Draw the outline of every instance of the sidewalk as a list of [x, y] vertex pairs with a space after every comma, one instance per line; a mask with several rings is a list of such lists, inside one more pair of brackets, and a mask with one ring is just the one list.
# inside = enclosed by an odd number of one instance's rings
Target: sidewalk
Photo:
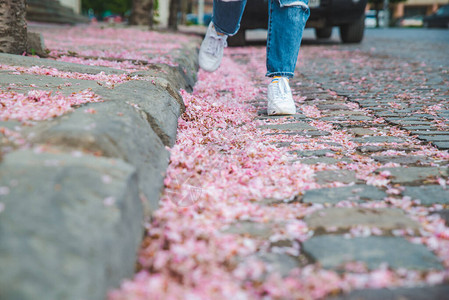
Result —
[[[285, 117], [267, 117], [266, 109], [265, 48], [255, 47], [228, 49], [221, 67], [214, 73], [199, 72], [197, 83], [192, 94], [183, 93], [186, 110], [179, 123], [177, 143], [172, 149], [161, 205], [148, 229], [139, 257], [140, 271], [110, 295], [110, 300], [163, 299], [324, 299], [446, 299], [448, 291], [449, 248], [447, 220], [449, 155], [441, 141], [448, 136], [447, 107], [444, 69], [432, 70], [420, 65], [335, 47], [303, 46], [298, 68], [298, 76], [291, 80], [299, 113]], [[403, 82], [400, 89], [392, 85], [394, 81]], [[438, 137], [430, 144], [424, 136]], [[428, 75], [434, 82], [424, 83]], [[420, 125], [423, 131], [415, 134]]]
[[142, 238], [144, 222], [157, 208], [170, 155], [166, 148], [175, 143], [178, 118], [185, 109], [179, 90], [191, 91], [196, 79], [198, 38], [186, 35], [151, 32], [134, 28], [70, 27], [35, 24], [28, 29], [43, 33], [46, 45], [51, 50], [49, 59], [0, 54], [0, 179], [0, 293], [0, 299], [103, 299], [108, 289], [118, 286], [122, 279], [133, 275], [137, 250]]

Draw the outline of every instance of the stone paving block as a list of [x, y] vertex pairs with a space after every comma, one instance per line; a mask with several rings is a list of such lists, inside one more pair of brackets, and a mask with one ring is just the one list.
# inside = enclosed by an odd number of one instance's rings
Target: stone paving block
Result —
[[430, 125], [423, 126], [421, 125], [419, 126], [404, 126], [403, 128], [410, 131], [423, 130], [429, 130], [429, 131], [433, 130], [437, 130], [438, 129], [434, 126]]
[[359, 127], [361, 128], [356, 127], [355, 128], [351, 128], [348, 130], [349, 132], [357, 137], [368, 136], [370, 136], [377, 133], [376, 131], [366, 128]]
[[353, 138], [352, 141], [360, 143], [403, 143], [404, 141], [404, 139], [396, 137], [390, 136], [371, 136], [367, 137]]
[[258, 128], [264, 129], [279, 130], [287, 130], [291, 131], [306, 130], [316, 130], [316, 128], [312, 126], [305, 122], [297, 122], [293, 123], [275, 124], [270, 124], [258, 126]]
[[306, 254], [324, 267], [330, 269], [339, 269], [345, 262], [358, 261], [365, 263], [369, 269], [377, 269], [382, 263], [386, 263], [391, 267], [395, 269], [402, 268], [416, 270], [444, 270], [439, 258], [423, 245], [412, 243], [401, 237], [376, 236], [348, 238], [336, 235], [323, 235], [313, 237], [303, 242], [302, 246]]
[[449, 142], [449, 135], [418, 135], [418, 138], [422, 140], [433, 142]]
[[5, 155], [0, 167], [0, 186], [3, 191], [0, 198], [4, 210], [0, 212], [0, 299], [103, 299], [109, 289], [118, 287], [122, 280], [133, 275], [137, 253], [143, 234], [143, 209], [137, 184], [137, 174], [135, 168], [121, 160], [85, 155], [79, 157], [68, 154], [43, 153], [37, 154], [29, 150], [21, 150]]
[[326, 171], [320, 171], [315, 173], [315, 177], [317, 181], [318, 184], [323, 184], [335, 182], [340, 182], [348, 184], [353, 183], [357, 181], [356, 174], [354, 171], [346, 170], [328, 170]]
[[414, 185], [422, 183], [429, 180], [433, 180], [438, 177], [448, 177], [448, 168], [428, 167], [398, 167], [396, 168], [381, 168], [375, 171], [377, 172], [384, 171], [384, 170], [389, 171], [391, 175], [390, 179], [392, 183], [408, 185]]
[[347, 119], [351, 121], [368, 121], [373, 119], [372, 117], [364, 116], [348, 116]]
[[[263, 115], [259, 115], [256, 119], [262, 120], [279, 119], [283, 119], [286, 121], [294, 121], [307, 119], [307, 118], [304, 114], [298, 113], [297, 114], [291, 115], [280, 115], [276, 116]], [[266, 106], [266, 99], [264, 99], [263, 102]], [[266, 109], [265, 112], [266, 114]]]
[[426, 205], [431, 205], [437, 203], [445, 204], [449, 204], [449, 190], [444, 188], [439, 185], [427, 185], [425, 186], [416, 186], [405, 187], [403, 194], [404, 196], [408, 196], [415, 200], [421, 200], [421, 204]]
[[426, 125], [431, 126], [429, 125], [434, 125], [434, 123], [428, 121], [416, 120], [399, 120], [398, 123], [402, 125], [406, 125], [412, 127], [416, 125]]
[[365, 116], [366, 113], [362, 111], [344, 110], [334, 110], [332, 111], [323, 113], [326, 115], [331, 116], [345, 116], [343, 117], [350, 116]]
[[326, 110], [339, 111], [343, 111], [348, 112], [350, 108], [342, 104], [321, 104], [317, 105], [317, 108], [321, 110]]
[[383, 163], [389, 163], [389, 162], [407, 165], [410, 164], [426, 164], [430, 162], [430, 161], [427, 157], [423, 156], [412, 156], [414, 155], [406, 156], [403, 155], [399, 156], [372, 156], [370, 157], [377, 161]]
[[290, 147], [292, 143], [293, 142], [280, 142], [276, 144], [276, 147], [281, 148]]
[[286, 132], [270, 133], [264, 134], [267, 135], [280, 135], [297, 136], [295, 135], [302, 136], [310, 137], [321, 136], [326, 136], [330, 135], [330, 133], [325, 131], [320, 131], [316, 130], [310, 131], [305, 130], [307, 131], [302, 131]]
[[237, 224], [233, 224], [224, 230], [223, 229], [223, 233], [237, 234], [242, 235], [247, 235], [252, 237], [264, 239], [268, 239], [272, 234], [274, 228], [274, 224], [270, 223], [245, 222], [238, 222]]
[[279, 273], [283, 277], [287, 277], [292, 270], [301, 266], [300, 261], [291, 256], [286, 254], [275, 253], [271, 253], [265, 252], [267, 253], [259, 253], [256, 257], [264, 262], [268, 265], [268, 271], [266, 275], [275, 272]]
[[347, 158], [343, 158], [323, 157], [319, 157], [317, 158], [313, 158], [301, 159], [300, 162], [304, 164], [310, 164], [308, 165], [315, 164], [330, 164], [328, 165], [340, 163], [342, 162], [349, 163], [351, 162], [351, 160]]
[[302, 201], [305, 203], [328, 203], [335, 204], [341, 201], [348, 201], [361, 202], [369, 200], [383, 200], [387, 195], [385, 192], [374, 186], [367, 185], [363, 185], [359, 184], [359, 185], [348, 186], [346, 187], [326, 188], [307, 190], [303, 196]]
[[449, 142], [432, 142], [432, 144], [436, 146], [438, 149], [445, 150], [449, 150]]
[[333, 207], [316, 211], [310, 215], [306, 216], [304, 219], [310, 229], [320, 232], [335, 231], [341, 233], [349, 230], [353, 227], [359, 225], [369, 227], [373, 227], [388, 231], [395, 229], [411, 229], [416, 232], [420, 229], [420, 225], [415, 221], [406, 216], [402, 210], [391, 208], [385, 208], [373, 209], [358, 207]]
[[417, 135], [432, 135], [430, 136], [437, 135], [444, 135], [449, 136], [449, 132], [447, 131], [429, 130], [415, 130], [410, 132], [412, 133], [410, 134]]
[[335, 153], [335, 151], [328, 149], [322, 149], [318, 150], [297, 150], [291, 151], [288, 153], [295, 154], [299, 157], [322, 157], [328, 155], [326, 154], [331, 154]]
[[356, 150], [364, 153], [368, 153], [381, 152], [389, 150], [403, 151], [407, 152], [408, 151], [416, 150], [419, 148], [411, 147], [407, 147], [409, 146], [404, 147], [400, 146], [396, 147], [393, 147], [389, 145], [384, 145], [380, 146], [374, 145], [363, 145], [356, 148]]
[[449, 285], [440, 285], [436, 286], [405, 287], [400, 288], [366, 289], [350, 291], [350, 293], [326, 298], [328, 300], [444, 300], [448, 299], [449, 291]]

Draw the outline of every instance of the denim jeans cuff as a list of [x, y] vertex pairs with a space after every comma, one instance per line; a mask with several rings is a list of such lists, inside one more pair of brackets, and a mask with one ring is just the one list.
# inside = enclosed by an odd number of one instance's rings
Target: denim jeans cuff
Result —
[[294, 76], [294, 73], [290, 72], [267, 72], [265, 76], [268, 77], [280, 76], [284, 77], [291, 78]]
[[230, 36], [232, 36], [236, 34], [237, 33], [239, 28], [237, 28], [237, 30], [235, 32], [231, 33], [229, 33], [223, 30], [212, 20], [213, 23], [216, 31], [223, 34]]

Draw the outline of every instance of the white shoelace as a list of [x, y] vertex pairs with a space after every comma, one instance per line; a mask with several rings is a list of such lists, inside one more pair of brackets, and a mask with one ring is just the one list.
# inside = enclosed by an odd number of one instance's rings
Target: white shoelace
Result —
[[278, 82], [273, 90], [274, 98], [274, 102], [282, 102], [286, 100], [287, 100], [287, 96], [289, 91], [288, 81], [282, 78], [278, 78]]
[[220, 49], [227, 47], [227, 45], [226, 36], [212, 35], [210, 35], [208, 41], [206, 52], [211, 54], [214, 56], [218, 56]]

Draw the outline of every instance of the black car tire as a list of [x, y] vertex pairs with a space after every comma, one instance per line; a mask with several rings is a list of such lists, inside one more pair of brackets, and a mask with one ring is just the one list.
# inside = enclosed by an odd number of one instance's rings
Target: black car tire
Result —
[[332, 33], [332, 27], [326, 27], [322, 28], [315, 28], [315, 34], [318, 39], [329, 39], [331, 37]]
[[229, 46], [232, 47], [245, 46], [246, 44], [246, 39], [245, 30], [243, 29], [241, 29], [233, 36], [228, 37], [227, 41]]
[[359, 43], [362, 41], [364, 34], [365, 24], [364, 26], [365, 16], [363, 13], [360, 18], [356, 21], [352, 23], [343, 25], [340, 26], [340, 37], [343, 43]]

